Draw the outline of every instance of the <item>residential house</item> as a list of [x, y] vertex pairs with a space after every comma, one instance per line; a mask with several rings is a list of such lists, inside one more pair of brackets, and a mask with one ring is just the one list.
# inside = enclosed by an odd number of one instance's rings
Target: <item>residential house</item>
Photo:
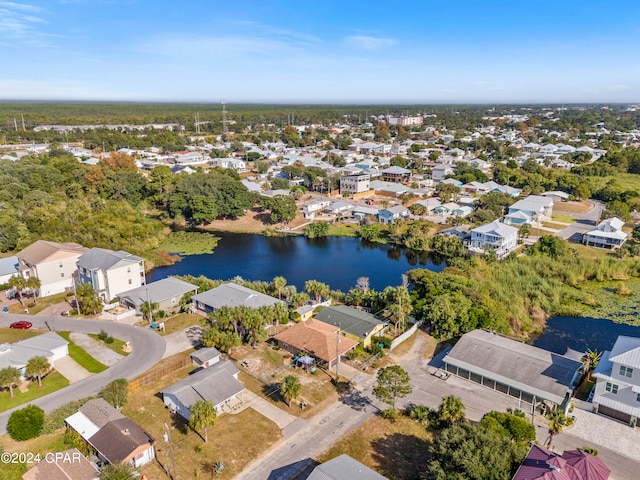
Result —
[[508, 186], [509, 185], [499, 185], [490, 192], [497, 193], [501, 193], [509, 195], [512, 197], [517, 197], [521, 194], [521, 190], [517, 188]]
[[343, 334], [359, 342], [362, 342], [364, 347], [369, 347], [373, 337], [381, 335], [388, 327], [388, 321], [375, 316], [363, 311], [343, 305], [324, 307], [322, 310], [314, 315], [314, 318], [329, 324], [338, 326]]
[[14, 344], [4, 343], [0, 344], [0, 370], [7, 367], [13, 367], [18, 369], [22, 378], [25, 378], [25, 369], [27, 364], [30, 359], [36, 356], [44, 356], [55, 369], [55, 361], [68, 356], [68, 344], [69, 342], [54, 332], [48, 332], [43, 334], [13, 343]]
[[376, 169], [378, 167], [378, 163], [373, 161], [372, 159], [365, 159], [354, 164], [354, 166], [366, 172], [372, 169]]
[[207, 163], [211, 160], [209, 156], [197, 151], [189, 152], [183, 151], [185, 152], [174, 152], [174, 163], [178, 165], [202, 165]]
[[451, 165], [444, 164], [433, 167], [431, 175], [434, 182], [443, 182], [448, 175], [453, 175], [454, 171]]
[[76, 448], [72, 448], [60, 452], [56, 452], [53, 457], [48, 454], [21, 476], [22, 480], [98, 480], [100, 477], [100, 471]]
[[453, 211], [460, 208], [459, 204], [452, 202], [441, 204], [433, 209], [433, 213], [438, 215], [445, 216], [450, 216], [454, 215]]
[[25, 279], [36, 277], [41, 281], [40, 296], [45, 297], [57, 294], [73, 288], [74, 276], [77, 271], [77, 259], [89, 249], [75, 243], [59, 243], [42, 240], [38, 240], [16, 254], [18, 258], [18, 270]]
[[235, 170], [239, 172], [243, 172], [247, 170], [246, 164], [244, 160], [240, 159], [232, 158], [218, 158], [210, 160], [212, 164], [223, 168], [227, 168]]
[[542, 401], [549, 407], [559, 406], [567, 412], [576, 384], [579, 379], [582, 362], [493, 333], [477, 329], [463, 335], [453, 348], [447, 353], [443, 360], [446, 371], [479, 384], [517, 398], [521, 401], [532, 405]]
[[547, 218], [551, 218], [554, 203], [552, 198], [536, 195], [531, 195], [516, 202], [509, 207], [508, 213], [504, 218], [504, 223], [510, 225], [522, 225], [526, 223], [530, 224]]
[[155, 440], [135, 422], [121, 414], [118, 410], [101, 398], [97, 398], [87, 402], [74, 414], [65, 419], [65, 423], [74, 430], [90, 445], [97, 451], [97, 455], [102, 461], [110, 464], [131, 463], [136, 469], [153, 461], [155, 457]]
[[486, 253], [489, 251], [494, 251], [497, 257], [501, 258], [507, 255], [517, 247], [517, 241], [518, 229], [514, 227], [504, 224], [498, 221], [495, 221], [490, 223], [482, 225], [471, 230], [471, 238], [468, 245], [469, 251], [479, 253]]
[[347, 194], [353, 196], [354, 196], [371, 191], [371, 179], [370, 175], [364, 174], [360, 175], [356, 174], [354, 175], [341, 176], [340, 181], [340, 193], [343, 195]]
[[439, 183], [454, 185], [453, 186], [457, 188], [461, 188], [463, 184], [462, 183], [462, 182], [454, 178], [448, 178]]
[[174, 312], [178, 310], [182, 299], [185, 295], [197, 293], [198, 286], [173, 277], [168, 277], [158, 281], [150, 283], [146, 285], [119, 293], [117, 297], [121, 305], [135, 309], [138, 314], [142, 313], [141, 309], [143, 304], [156, 304], [159, 310], [167, 312]]
[[199, 400], [211, 401], [218, 414], [228, 411], [242, 403], [242, 394], [246, 387], [238, 380], [238, 370], [230, 360], [215, 363], [165, 388], [160, 392], [166, 406], [188, 420], [190, 419], [190, 408]]
[[425, 199], [416, 201], [414, 204], [420, 205], [425, 207], [427, 210], [427, 214], [431, 214], [435, 209], [436, 208], [442, 204], [441, 200], [437, 198], [427, 198]]
[[356, 205], [351, 211], [352, 217], [359, 220], [364, 220], [368, 216], [377, 217], [379, 213], [379, 209], [372, 207]]
[[206, 313], [214, 311], [223, 306], [233, 307], [242, 306], [253, 308], [258, 308], [264, 306], [271, 306], [285, 303], [282, 301], [243, 286], [233, 283], [227, 283], [198, 294], [193, 297], [193, 301], [197, 309]]
[[280, 347], [294, 354], [305, 353], [312, 356], [319, 362], [324, 364], [329, 368], [334, 366], [338, 358], [343, 356], [356, 347], [359, 342], [348, 337], [344, 334], [340, 335], [340, 328], [316, 319], [311, 319], [295, 324], [273, 337]]
[[590, 230], [584, 233], [582, 241], [584, 245], [611, 249], [620, 247], [625, 243], [629, 235], [627, 232], [622, 231], [622, 227], [624, 226], [624, 221], [616, 217], [612, 217], [604, 220], [597, 225], [595, 229]]
[[315, 467], [315, 468], [307, 478], [307, 480], [388, 480], [388, 479], [361, 463], [346, 454], [341, 455]]
[[407, 169], [397, 166], [392, 166], [383, 170], [382, 171], [382, 176], [384, 181], [392, 182], [397, 183], [405, 183], [409, 181], [411, 175], [411, 171]]
[[79, 284], [90, 283], [96, 294], [108, 303], [120, 293], [140, 286], [145, 284], [144, 260], [140, 257], [136, 256], [124, 251], [116, 251], [100, 248], [92, 248], [80, 256], [77, 261]]
[[0, 284], [6, 284], [10, 278], [19, 274], [18, 270], [19, 262], [17, 256], [11, 256], [0, 259]]
[[390, 224], [399, 219], [405, 218], [409, 216], [409, 210], [405, 207], [401, 205], [396, 205], [379, 211], [378, 215], [378, 219], [380, 223], [385, 224]]
[[596, 380], [596, 384], [593, 399], [593, 405], [597, 412], [609, 416], [636, 426], [638, 418], [640, 418], [640, 337], [619, 336], [616, 341], [611, 351], [604, 351], [592, 375]]
[[587, 453], [582, 450], [565, 451], [560, 455], [536, 444], [532, 445], [523, 462], [511, 480], [607, 480], [610, 475], [610, 470], [600, 458]]
[[332, 201], [326, 200], [318, 200], [316, 201], [308, 202], [303, 205], [303, 209], [304, 217], [308, 219], [314, 219], [316, 214], [322, 211], [330, 205]]

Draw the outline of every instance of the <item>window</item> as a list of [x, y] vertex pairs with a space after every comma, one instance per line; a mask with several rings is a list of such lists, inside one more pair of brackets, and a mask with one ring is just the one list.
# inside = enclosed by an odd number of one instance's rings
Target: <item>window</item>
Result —
[[131, 272], [131, 268], [129, 267], [127, 267], [127, 273], [130, 273]]
[[618, 385], [610, 383], [611, 382], [606, 382], [605, 386], [605, 390], [614, 394], [617, 394], [618, 390]]
[[63, 264], [61, 261], [59, 264], [59, 268], [63, 268]]
[[621, 376], [625, 376], [629, 378], [631, 378], [633, 373], [633, 369], [629, 367], [621, 366], [620, 367], [620, 374]]
[[64, 272], [61, 273], [61, 278], [65, 276]]
[[132, 279], [128, 279], [128, 283], [131, 284], [132, 284]]
[[638, 393], [636, 399], [637, 402], [640, 402], [640, 393]]

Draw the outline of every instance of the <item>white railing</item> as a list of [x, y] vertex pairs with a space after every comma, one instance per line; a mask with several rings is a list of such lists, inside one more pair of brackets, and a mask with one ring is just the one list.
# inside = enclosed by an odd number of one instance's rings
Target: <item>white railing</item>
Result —
[[409, 329], [399, 336], [392, 340], [389, 350], [391, 351], [414, 334], [419, 327], [422, 323], [422, 321], [418, 321]]

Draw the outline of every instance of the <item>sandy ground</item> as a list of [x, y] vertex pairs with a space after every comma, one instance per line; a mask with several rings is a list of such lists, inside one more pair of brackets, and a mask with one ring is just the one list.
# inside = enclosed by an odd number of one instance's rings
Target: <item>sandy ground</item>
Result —
[[298, 203], [298, 211], [295, 219], [287, 224], [280, 223], [274, 224], [270, 222], [269, 216], [269, 212], [260, 212], [256, 209], [252, 209], [243, 216], [237, 219], [233, 220], [226, 219], [222, 220], [216, 220], [206, 225], [206, 229], [245, 233], [262, 233], [268, 227], [280, 228], [285, 227], [293, 228], [307, 222], [300, 209], [301, 203]]

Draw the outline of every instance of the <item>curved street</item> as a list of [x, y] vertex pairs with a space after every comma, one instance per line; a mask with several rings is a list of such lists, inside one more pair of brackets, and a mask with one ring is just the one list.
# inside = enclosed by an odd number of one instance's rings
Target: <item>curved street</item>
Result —
[[[109, 382], [118, 378], [124, 378], [131, 379], [148, 370], [163, 357], [166, 347], [165, 340], [152, 330], [114, 322], [81, 318], [30, 316], [16, 314], [0, 313], [0, 327], [7, 327], [13, 322], [27, 319], [32, 322], [34, 328], [47, 329], [85, 333], [92, 333], [96, 334], [103, 330], [115, 338], [130, 342], [133, 351], [117, 364], [104, 371], [50, 394], [30, 402], [41, 407], [47, 412], [73, 400], [96, 394]], [[0, 413], [0, 435], [5, 434], [7, 421], [11, 412], [26, 406], [20, 405], [10, 410]]]

